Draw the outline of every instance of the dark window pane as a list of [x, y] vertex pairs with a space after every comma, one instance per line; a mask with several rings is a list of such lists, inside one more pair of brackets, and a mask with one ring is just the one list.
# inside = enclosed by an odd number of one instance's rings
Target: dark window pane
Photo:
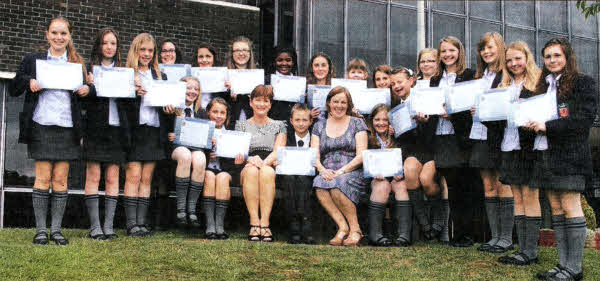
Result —
[[313, 20], [314, 48], [313, 53], [323, 52], [327, 54], [332, 58], [336, 71], [337, 76], [343, 76], [344, 70], [344, 28], [343, 23], [344, 9], [343, 0], [315, 0], [313, 6]]
[[592, 16], [587, 19], [585, 17], [576, 7], [576, 2], [572, 1], [574, 2], [569, 2], [569, 5], [571, 5], [571, 20], [572, 34], [577, 35], [594, 38], [598, 38], [598, 25], [596, 16]]
[[444, 11], [457, 13], [461, 14], [465, 14], [465, 8], [464, 1], [433, 1], [431, 2], [433, 5], [433, 9]]
[[349, 1], [348, 32], [349, 60], [353, 58], [360, 58], [366, 61], [369, 67], [370, 73], [376, 66], [387, 63], [386, 57], [387, 43], [386, 39], [387, 35], [387, 10], [386, 5], [359, 1]]
[[392, 0], [392, 3], [396, 3], [405, 5], [410, 6], [415, 6], [416, 8], [417, 4], [417, 1], [412, 1], [408, 0], [410, 1], [396, 0]]
[[540, 24], [542, 29], [554, 31], [559, 32], [567, 32], [567, 10], [566, 1], [540, 1], [540, 9], [541, 13], [540, 18]]
[[538, 59], [538, 64], [542, 69], [543, 65], [543, 56], [541, 53], [541, 51], [546, 43], [547, 42], [551, 39], [561, 37], [566, 38], [566, 36], [559, 34], [541, 31], [539, 31], [538, 36], [538, 48], [536, 56]]
[[470, 7], [470, 15], [473, 16], [492, 20], [496, 20], [501, 21], [501, 1], [469, 1]]
[[598, 71], [598, 43], [591, 40], [587, 40], [575, 38], [573, 38], [571, 42], [576, 55], [577, 61], [580, 71], [584, 73], [592, 76], [596, 78]]
[[[17, 97], [8, 97], [8, 93], [6, 93], [6, 136], [5, 159], [5, 174], [6, 176], [4, 184], [8, 186], [23, 185], [33, 185], [33, 181], [35, 177], [34, 161], [28, 158], [27, 149], [27, 145], [18, 143], [19, 129], [19, 114], [23, 108], [24, 95]], [[9, 80], [0, 80], [0, 85], [4, 85]]]
[[497, 32], [501, 34], [501, 25], [488, 23], [477, 21], [471, 21], [471, 50], [466, 50], [470, 57], [470, 64], [473, 69], [477, 68], [476, 67], [477, 61], [477, 54], [476, 56], [477, 49], [477, 45], [484, 34], [488, 32]]
[[510, 43], [518, 41], [522, 41], [528, 44], [530, 50], [534, 55], [536, 52], [535, 35], [535, 31], [528, 30], [516, 28], [506, 27], [505, 30], [505, 40], [507, 47]]
[[391, 45], [392, 55], [391, 60], [393, 66], [401, 65], [410, 68], [414, 70], [416, 66], [417, 44], [416, 27], [417, 16], [416, 11], [402, 8], [392, 7], [391, 13], [391, 22], [392, 26], [391, 35]]
[[535, 1], [505, 1], [505, 19], [506, 23], [515, 24], [531, 27], [535, 27]]
[[438, 45], [441, 39], [447, 36], [452, 36], [456, 37], [462, 41], [464, 45], [465, 31], [465, 20], [461, 18], [457, 17], [448, 16], [444, 15], [434, 14], [433, 17], [433, 40], [431, 43], [431, 47], [437, 48]]

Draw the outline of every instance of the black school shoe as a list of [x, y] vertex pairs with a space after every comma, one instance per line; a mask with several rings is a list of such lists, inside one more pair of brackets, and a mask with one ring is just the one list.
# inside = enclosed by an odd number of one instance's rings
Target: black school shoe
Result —
[[[526, 254], [522, 253], [517, 253], [512, 255], [500, 257], [497, 262], [503, 263], [501, 264], [520, 266], [528, 266], [530, 265], [539, 263], [539, 261], [537, 257], [532, 259], [527, 256]], [[520, 257], [521, 259], [518, 258]]]
[[388, 247], [392, 246], [392, 241], [391, 241], [387, 238], [384, 236], [381, 237], [375, 241], [373, 241], [370, 239], [369, 238], [368, 245], [376, 247]]
[[488, 252], [497, 254], [500, 253], [506, 253], [506, 252], [514, 250], [514, 246], [512, 243], [510, 246], [504, 247], [497, 245], [492, 246], [488, 251]]
[[495, 246], [490, 244], [486, 242], [484, 243], [483, 243], [476, 249], [479, 251], [484, 252], [488, 252]]
[[50, 238], [50, 240], [54, 242], [57, 245], [61, 246], [65, 246], [69, 244], [69, 243], [68, 239], [64, 237], [60, 231], [55, 232], [51, 233]]
[[300, 234], [295, 233], [295, 234], [290, 235], [290, 237], [288, 241], [289, 244], [302, 244], [302, 238]]
[[48, 236], [47, 232], [43, 231], [40, 231], [36, 233], [33, 239], [33, 244], [36, 245], [47, 245], [49, 242]]
[[556, 274], [550, 276], [545, 280], [556, 281], [576, 281], [583, 280], [583, 269], [580, 273], [575, 273], [569, 269], [565, 267], [563, 267], [561, 271], [556, 273]]
[[450, 245], [453, 247], [464, 248], [468, 248], [473, 246], [474, 244], [474, 242], [470, 236], [465, 234], [450, 242]]
[[547, 271], [538, 273], [536, 274], [536, 278], [539, 280], [548, 280], [549, 277], [553, 276], [563, 270], [564, 268], [561, 264], [557, 264], [555, 267]]

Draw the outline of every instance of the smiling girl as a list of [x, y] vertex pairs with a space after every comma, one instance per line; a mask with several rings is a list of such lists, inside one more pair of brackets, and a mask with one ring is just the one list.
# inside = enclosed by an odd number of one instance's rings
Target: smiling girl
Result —
[[[243, 36], [235, 37], [230, 45], [227, 65], [228, 69], [256, 69], [253, 52], [253, 44], [251, 40]], [[252, 117], [253, 111], [249, 104], [249, 95], [241, 95], [231, 94], [232, 116], [231, 114], [232, 121], [236, 121], [240, 120], [243, 121]]]
[[[336, 77], [335, 68], [332, 62], [330, 57], [324, 53], [318, 53], [312, 57], [308, 66], [307, 75], [307, 84], [322, 85], [331, 85], [331, 79]], [[311, 116], [313, 119], [313, 121], [318, 118], [321, 114], [321, 109], [317, 108], [313, 108], [311, 111]]]
[[[285, 47], [275, 47], [275, 58], [270, 70], [265, 78], [266, 84], [270, 85], [271, 74], [284, 75], [297, 75], [297, 56], [296, 52], [293, 48]], [[294, 102], [280, 101], [274, 101], [272, 108], [270, 112], [270, 117], [276, 120], [290, 121], [291, 110], [295, 103]]]

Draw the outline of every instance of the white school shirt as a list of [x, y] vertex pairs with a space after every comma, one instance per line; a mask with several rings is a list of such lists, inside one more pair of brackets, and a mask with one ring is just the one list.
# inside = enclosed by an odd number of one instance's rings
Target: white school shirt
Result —
[[[71, 94], [67, 90], [45, 89], [39, 94], [38, 103], [33, 114], [33, 121], [41, 125], [50, 126], [73, 127], [71, 108]], [[47, 60], [68, 62], [67, 52], [66, 51], [59, 57], [53, 57], [48, 49]]]
[[[436, 135], [450, 135], [455, 134], [455, 132], [453, 126], [451, 122], [445, 118], [440, 117], [438, 122], [436, 131]], [[445, 70], [444, 69], [443, 75], [441, 81], [440, 79], [439, 87], [448, 87], [455, 84], [456, 77], [457, 77], [456, 73], [447, 74]]]
[[[160, 123], [159, 116], [157, 109], [153, 107], [140, 105], [139, 120], [139, 125], [145, 125], [155, 127], [160, 127]], [[152, 82], [153, 78], [150, 69], [144, 72], [139, 70], [138, 71], [142, 80], [142, 85], [146, 85], [150, 82]]]
[[310, 138], [311, 134], [309, 133], [308, 132], [304, 138], [301, 138], [295, 133], [294, 132], [296, 144], [299, 148], [298, 143], [299, 141], [303, 141], [303, 145], [302, 148], [309, 148], [310, 146], [309, 147], [310, 142]]
[[[557, 94], [558, 80], [560, 79], [561, 75], [556, 76], [555, 78], [553, 74], [549, 74], [545, 79], [549, 85], [546, 94], [548, 95], [552, 95], [556, 96]], [[533, 150], [536, 150], [543, 151], [548, 149], [548, 143], [546, 135], [537, 135], [534, 141], [534, 146]], [[555, 111], [556, 109], [556, 105], [554, 105], [555, 107]]]
[[[487, 140], [487, 127], [485, 126], [480, 122], [473, 122], [469, 138], [471, 139], [480, 140]], [[485, 70], [482, 78], [485, 84], [485, 89], [491, 89], [494, 80], [496, 76], [496, 73], [491, 71], [487, 68]]]
[[[120, 126], [120, 122], [118, 112], [118, 110], [115, 98], [109, 98], [109, 113], [108, 122], [110, 126]], [[110, 68], [114, 67], [114, 62], [112, 62], [109, 66], [101, 65], [101, 67], [106, 68]]]
[[[501, 151], [505, 152], [517, 150], [521, 149], [520, 145], [520, 141], [519, 137], [518, 128], [512, 128], [506, 127], [504, 131], [504, 136], [501, 145]], [[525, 79], [516, 85], [514, 79], [511, 86], [514, 90], [512, 93], [511, 102], [514, 102], [518, 100], [520, 95], [520, 91], [525, 83]]]

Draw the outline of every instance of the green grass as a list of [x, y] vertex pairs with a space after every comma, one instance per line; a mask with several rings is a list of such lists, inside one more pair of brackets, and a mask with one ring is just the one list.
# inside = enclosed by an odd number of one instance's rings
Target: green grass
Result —
[[[87, 238], [88, 231], [71, 229], [62, 232], [70, 239], [71, 244], [67, 247], [49, 246], [34, 246], [31, 242], [35, 231], [31, 229], [0, 229], [0, 279], [5, 280], [222, 280], [506, 280], [531, 280], [535, 273], [549, 268], [557, 263], [556, 250], [551, 248], [540, 248], [540, 264], [526, 268], [500, 265], [496, 261], [498, 255], [479, 253], [475, 248], [465, 249], [456, 249], [438, 245], [419, 243], [410, 248], [376, 248], [370, 247], [348, 248], [324, 246], [297, 246], [279, 242], [271, 244], [247, 242], [243, 234], [237, 234], [227, 241], [208, 241], [188, 234], [167, 232], [159, 233], [149, 238], [128, 238], [123, 231], [117, 232], [122, 238], [112, 241], [93, 241]], [[600, 275], [600, 251], [586, 248], [584, 262], [586, 280], [591, 280]]]

